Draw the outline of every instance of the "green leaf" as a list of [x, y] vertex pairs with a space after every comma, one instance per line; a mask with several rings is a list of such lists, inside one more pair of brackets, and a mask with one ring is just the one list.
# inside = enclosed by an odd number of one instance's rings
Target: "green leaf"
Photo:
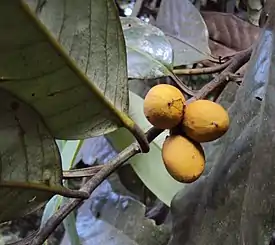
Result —
[[[62, 157], [62, 164], [63, 170], [68, 170], [72, 168], [78, 153], [83, 143], [83, 140], [79, 140], [75, 141], [67, 141], [64, 147], [61, 155]], [[69, 236], [71, 244], [72, 245], [79, 245], [81, 244], [80, 239], [78, 235], [76, 227], [75, 211], [74, 209], [63, 221], [64, 227]], [[60, 196], [59, 197], [62, 201], [62, 205], [66, 204], [69, 200], [69, 198], [68, 198]], [[64, 181], [64, 185], [68, 188], [68, 181]]]
[[62, 203], [62, 196], [58, 195], [55, 195], [48, 201], [43, 212], [42, 218], [41, 221], [40, 227], [44, 227], [43, 226], [46, 222], [60, 207]]
[[110, 132], [125, 124], [129, 129], [135, 124], [122, 112], [128, 112], [128, 91], [125, 44], [122, 30], [116, 8], [113, 0], [104, 1], [100, 0], [81, 2], [69, 0], [65, 1], [50, 0], [41, 2], [32, 0], [24, 1], [15, 1], [3, 0], [0, 4], [0, 31], [5, 34], [0, 40], [1, 53], [0, 60], [0, 87], [5, 88], [30, 105], [42, 115], [46, 125], [55, 137], [61, 139], [81, 139], [99, 135]]
[[[72, 168], [74, 162], [78, 152], [83, 142], [82, 140], [77, 140], [75, 141], [66, 141], [63, 147], [61, 155], [62, 161], [62, 166], [63, 170], [68, 170]], [[64, 197], [60, 195], [55, 195], [47, 204], [44, 210], [42, 218], [40, 227], [44, 227], [43, 226], [48, 219], [60, 208], [60, 206], [65, 204], [69, 199]], [[81, 244], [79, 238], [76, 228], [75, 217], [75, 213], [71, 212], [64, 220], [63, 222], [65, 229], [70, 237], [71, 245], [76, 245]], [[65, 186], [67, 186], [67, 181], [65, 181]]]
[[68, 140], [64, 145], [64, 146], [61, 153], [62, 165], [62, 169], [64, 170], [68, 170], [72, 168], [73, 166], [73, 164], [78, 152], [81, 147], [83, 143], [83, 140]]
[[65, 145], [67, 141], [65, 140], [56, 140], [56, 143], [58, 147], [60, 152], [61, 152]]
[[121, 17], [121, 22], [125, 38], [126, 45], [127, 51], [127, 56], [128, 78], [143, 79], [151, 79], [171, 75], [171, 71], [173, 68], [173, 51], [170, 43], [161, 30], [154, 26], [134, 17]]
[[41, 118], [32, 108], [7, 92], [1, 89], [0, 94], [1, 101], [0, 106], [0, 113], [1, 117], [0, 124], [0, 213], [0, 222], [17, 218], [34, 210], [51, 198], [56, 193], [60, 193], [64, 188], [61, 181], [62, 177], [61, 161], [57, 145]]
[[[76, 228], [76, 224], [75, 211], [74, 211], [70, 213], [63, 222], [64, 226], [65, 229], [68, 234], [70, 240], [70, 244], [73, 245], [81, 245], [80, 237], [79, 236]], [[63, 206], [69, 199], [67, 198], [63, 198]]]
[[[161, 148], [164, 141], [169, 132], [166, 131], [160, 135], [151, 143], [150, 152], [146, 154], [141, 154], [137, 155], [130, 159], [133, 168], [137, 174], [146, 186], [161, 200], [167, 205], [170, 206], [170, 203], [174, 195], [180, 190], [185, 187], [185, 185], [173, 179], [169, 174], [164, 166], [161, 154]], [[147, 120], [143, 113], [143, 99], [134, 93], [129, 90], [130, 100], [130, 104], [129, 111], [130, 115], [141, 127], [145, 131], [151, 128], [151, 124]], [[118, 130], [107, 135], [106, 136], [110, 141], [112, 145], [116, 150], [120, 151], [135, 140], [132, 135], [124, 129], [122, 128]]]

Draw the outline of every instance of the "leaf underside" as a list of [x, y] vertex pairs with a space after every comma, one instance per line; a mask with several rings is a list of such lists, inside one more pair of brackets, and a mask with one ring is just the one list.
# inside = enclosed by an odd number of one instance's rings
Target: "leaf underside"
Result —
[[[36, 1], [27, 1], [30, 7], [23, 1], [15, 1], [3, 0], [0, 4], [0, 31], [6, 34], [0, 38], [0, 87], [5, 88], [30, 105], [40, 113], [54, 137], [62, 139], [77, 139], [95, 136], [110, 132], [121, 126], [121, 112], [127, 112], [128, 106], [128, 87], [127, 83], [124, 41], [122, 32], [113, 2], [100, 0], [86, 1], [86, 5], [77, 3], [77, 1], [47, 1], [43, 7], [36, 6]], [[101, 20], [97, 11], [103, 16], [102, 13], [108, 13], [107, 17]], [[36, 17], [31, 9], [39, 9]]]
[[154, 26], [146, 23], [141, 20], [137, 18], [129, 17], [121, 17], [121, 22], [125, 38], [127, 51], [127, 57], [128, 77], [138, 79], [152, 79], [166, 76], [170, 75], [173, 68], [173, 51], [170, 43], [165, 36], [163, 32]]
[[41, 117], [30, 107], [3, 89], [0, 89], [0, 96], [1, 100], [0, 107], [0, 177], [0, 222], [16, 218], [25, 214], [38, 207], [54, 195], [56, 189], [62, 189], [62, 177], [61, 160], [58, 149], [54, 139], [50, 134]]

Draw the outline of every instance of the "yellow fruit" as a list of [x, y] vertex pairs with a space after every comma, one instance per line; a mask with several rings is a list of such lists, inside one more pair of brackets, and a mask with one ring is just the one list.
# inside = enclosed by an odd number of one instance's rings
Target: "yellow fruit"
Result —
[[207, 142], [215, 140], [220, 137], [226, 133], [229, 127], [230, 119], [229, 121], [229, 116], [226, 110], [220, 105], [212, 101], [208, 100], [199, 100], [192, 102], [185, 107], [184, 118], [182, 122], [183, 127], [182, 128], [186, 135], [192, 139], [198, 142]]
[[185, 99], [183, 95], [180, 90], [175, 87], [171, 85], [165, 84], [160, 84], [151, 88], [147, 94], [144, 100], [144, 113], [148, 121], [154, 126], [161, 129], [170, 129], [174, 127], [180, 123], [183, 117], [183, 114]]
[[185, 183], [189, 183], [193, 182], [199, 178], [203, 172], [205, 168], [205, 157], [204, 152], [200, 144], [191, 140], [180, 135], [172, 135], [167, 137], [163, 144], [162, 151], [162, 155], [163, 161], [168, 172], [174, 179], [180, 182]]

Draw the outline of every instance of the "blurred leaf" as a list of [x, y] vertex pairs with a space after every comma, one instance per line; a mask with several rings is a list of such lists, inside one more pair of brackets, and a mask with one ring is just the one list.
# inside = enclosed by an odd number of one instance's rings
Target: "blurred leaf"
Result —
[[41, 221], [40, 227], [42, 227], [46, 222], [60, 207], [62, 203], [62, 196], [58, 195], [55, 195], [48, 201], [43, 212], [42, 218]]
[[[77, 154], [83, 142], [82, 140], [78, 140], [74, 141], [66, 141], [66, 142], [63, 147], [61, 155], [62, 159], [62, 166], [63, 170], [67, 170], [71, 169], [75, 160]], [[61, 206], [65, 204], [69, 199], [59, 195], [55, 195], [47, 204], [44, 210], [42, 218], [40, 227], [42, 227], [45, 223], [60, 207]], [[75, 213], [71, 212], [64, 220], [63, 222], [65, 229], [69, 236], [72, 245], [76, 245], [81, 244], [77, 232], [75, 222]], [[64, 186], [67, 186], [66, 180]]]
[[[163, 225], [157, 226], [154, 221], [144, 217], [145, 213], [145, 206], [131, 197], [119, 194], [114, 191], [110, 183], [106, 180], [93, 192], [90, 198], [79, 208], [77, 216], [77, 229], [83, 245], [97, 244], [112, 245], [166, 245], [169, 238], [169, 230]], [[114, 180], [119, 186], [119, 180]], [[64, 242], [64, 244], [69, 245], [69, 244]]]
[[259, 24], [259, 20], [261, 12], [263, 7], [262, 2], [264, 1], [260, 0], [247, 0], [246, 2], [247, 6], [248, 18], [249, 22], [256, 26], [260, 25]]
[[[71, 245], [81, 245], [80, 237], [79, 236], [76, 228], [76, 224], [75, 211], [74, 211], [70, 213], [63, 222], [66, 233], [67, 232], [70, 239]], [[62, 205], [63, 205], [70, 199], [66, 198], [63, 198], [63, 202]]]
[[156, 21], [156, 26], [162, 30], [165, 34], [171, 43], [173, 48], [174, 54], [174, 66], [192, 64], [199, 61], [210, 58], [211, 52], [208, 45], [208, 37], [209, 37], [206, 25], [200, 13], [192, 3], [188, 0], [162, 0], [158, 13]]
[[[41, 1], [30, 0], [24, 1], [15, 1], [3, 0], [0, 4], [0, 29], [2, 33], [6, 33], [0, 40], [0, 48], [1, 52], [0, 61], [0, 86], [8, 90], [30, 105], [41, 114], [47, 126], [56, 138], [67, 139], [80, 139], [102, 134], [112, 131], [124, 124], [131, 128], [133, 123], [123, 112], [128, 112], [128, 92], [125, 43], [122, 30], [116, 8], [113, 0], [104, 1], [96, 0], [81, 3], [77, 1], [60, 1], [52, 0], [44, 1], [45, 4], [40, 6]], [[37, 16], [32, 13], [36, 9]]]
[[127, 50], [127, 58], [128, 76], [129, 78], [144, 79], [149, 79], [166, 76], [170, 75], [173, 68], [173, 51], [171, 45], [161, 30], [137, 18], [133, 17], [121, 17], [121, 22], [125, 38]]
[[210, 150], [206, 152], [207, 156], [213, 167], [208, 176], [185, 189], [176, 195], [172, 203], [171, 208], [173, 219], [173, 233], [169, 245], [202, 245], [206, 244], [219, 245], [245, 244], [249, 245], [268, 244], [274, 229], [274, 212], [275, 200], [274, 196], [275, 182], [275, 166], [274, 157], [275, 139], [274, 135], [275, 127], [275, 102], [274, 98], [275, 88], [275, 14], [274, 10], [275, 2], [273, 3], [269, 11], [269, 21], [266, 27], [262, 32], [251, 58], [242, 84], [236, 93], [234, 102], [229, 108], [231, 123], [230, 128], [226, 135], [219, 140], [209, 143]]
[[0, 234], [0, 245], [5, 245], [5, 241], [2, 236], [2, 234]]
[[[170, 206], [170, 203], [174, 195], [181, 189], [185, 187], [185, 185], [175, 180], [170, 176], [165, 167], [162, 159], [161, 152], [162, 144], [169, 132], [165, 131], [152, 142], [150, 147], [150, 152], [146, 154], [140, 154], [135, 156], [129, 160], [133, 168], [137, 174], [146, 186], [162, 201], [167, 205]], [[151, 128], [151, 124], [147, 120], [143, 112], [143, 99], [137, 95], [130, 91], [130, 106], [129, 111], [130, 115], [141, 127], [145, 131]], [[114, 132], [107, 135], [106, 136], [110, 141], [112, 145], [116, 150], [120, 151], [126, 147], [134, 141], [134, 139], [131, 134], [122, 128]]]
[[57, 145], [38, 114], [30, 107], [7, 92], [1, 89], [0, 94], [1, 101], [0, 106], [0, 114], [1, 116], [0, 125], [0, 195], [1, 199], [0, 204], [0, 222], [17, 218], [34, 210], [52, 197], [57, 192], [64, 188], [61, 184], [62, 176], [61, 161]]
[[83, 143], [83, 140], [67, 140], [62, 150], [61, 156], [62, 158], [62, 169], [64, 170], [68, 170], [72, 168], [74, 162], [79, 150]]
[[[78, 140], [76, 141], [67, 141], [61, 155], [62, 157], [62, 162], [63, 170], [68, 170], [72, 168], [78, 153], [83, 143], [83, 140]], [[76, 211], [74, 209], [63, 221], [63, 222], [65, 230], [68, 234], [70, 239], [71, 245], [81, 245], [80, 239], [76, 228], [76, 222], [75, 215]], [[62, 199], [62, 205], [67, 204], [65, 203], [69, 201], [69, 198], [64, 197], [60, 196]], [[67, 180], [63, 182], [65, 186], [68, 187], [68, 182]]]
[[61, 152], [65, 145], [66, 144], [66, 140], [56, 140], [56, 143], [58, 147], [60, 152]]

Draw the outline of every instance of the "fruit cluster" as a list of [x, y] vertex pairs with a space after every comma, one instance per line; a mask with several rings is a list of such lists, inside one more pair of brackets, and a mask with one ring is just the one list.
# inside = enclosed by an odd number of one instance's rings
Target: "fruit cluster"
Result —
[[197, 100], [187, 103], [185, 98], [181, 91], [172, 85], [164, 84], [160, 84], [151, 88], [147, 94], [144, 101], [144, 113], [148, 121], [154, 126], [161, 129], [170, 129], [170, 134], [163, 143], [162, 150], [162, 158], [165, 166], [169, 174], [177, 181], [185, 183], [190, 183], [196, 181], [202, 174], [205, 168], [205, 155], [202, 147], [200, 143], [213, 141], [225, 134], [229, 127], [230, 120], [227, 111], [219, 104], [209, 100]]

